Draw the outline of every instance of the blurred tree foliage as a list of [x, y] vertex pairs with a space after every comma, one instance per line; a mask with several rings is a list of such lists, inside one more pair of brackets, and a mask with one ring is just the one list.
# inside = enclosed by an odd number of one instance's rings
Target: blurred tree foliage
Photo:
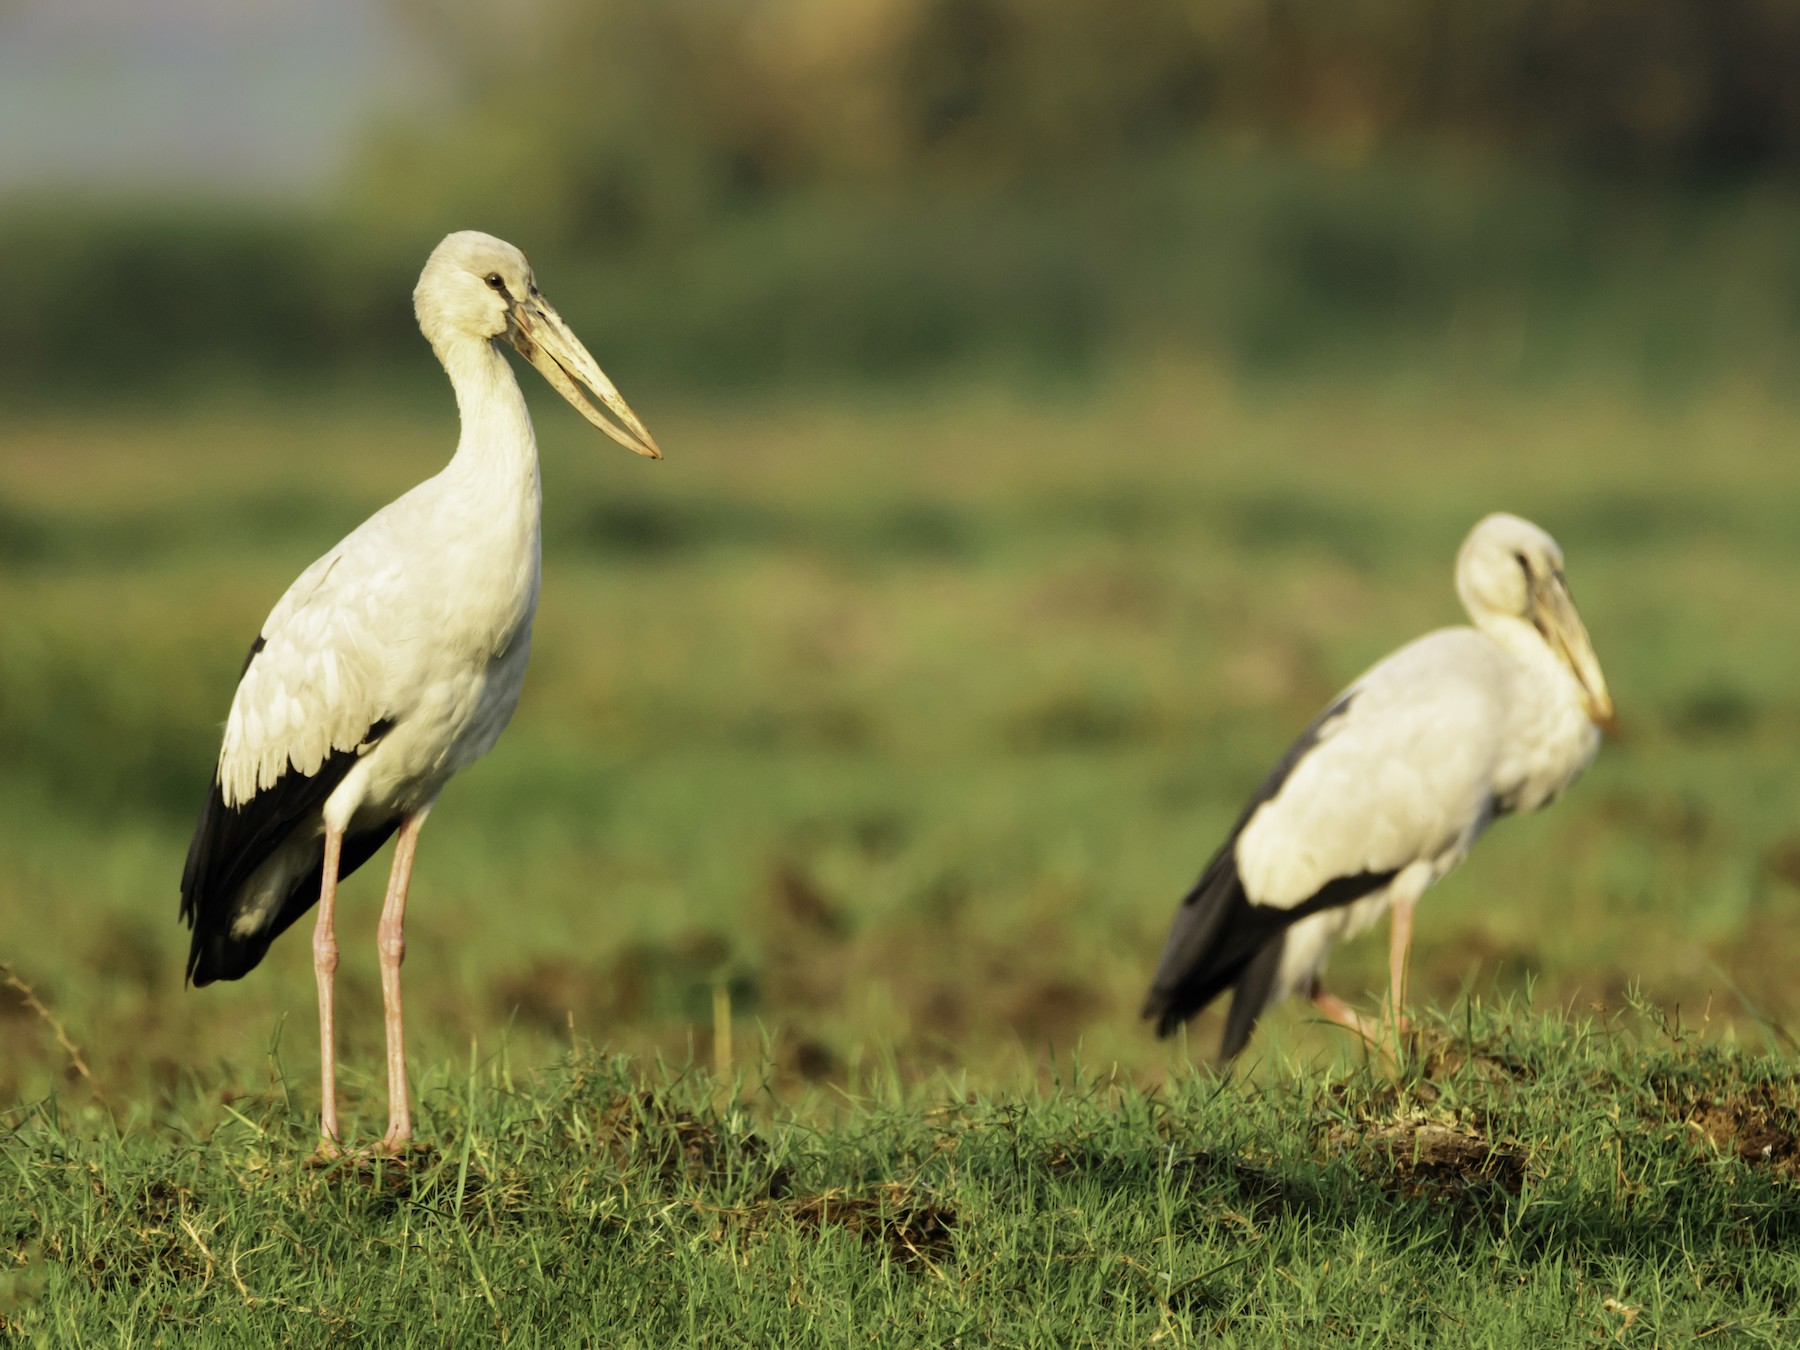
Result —
[[537, 228], [604, 245], [670, 238], [744, 206], [808, 187], [864, 192], [1061, 189], [1200, 137], [1302, 146], [1336, 163], [1359, 163], [1382, 151], [1430, 144], [1534, 158], [1615, 177], [1697, 179], [1800, 170], [1800, 6], [1788, 0], [1038, 0], [536, 0], [517, 24], [499, 27], [485, 3], [395, 0], [454, 72], [466, 96], [456, 124], [388, 138], [371, 176], [387, 200], [434, 215], [506, 194]]
[[450, 77], [452, 96], [425, 115], [375, 128], [342, 199], [321, 218], [182, 210], [14, 213], [0, 220], [0, 320], [15, 337], [0, 388], [45, 392], [92, 385], [191, 388], [204, 379], [336, 375], [398, 353], [423, 367], [405, 298], [424, 252], [447, 229], [475, 225], [522, 241], [598, 350], [631, 349], [630, 368], [689, 383], [895, 376], [985, 360], [1063, 373], [1144, 345], [1185, 346], [1253, 366], [1450, 354], [1489, 370], [1552, 368], [1593, 350], [1664, 379], [1714, 368], [1788, 371], [1800, 324], [1800, 3], [1778, 0], [521, 0], [500, 10], [489, 0], [390, 0]]

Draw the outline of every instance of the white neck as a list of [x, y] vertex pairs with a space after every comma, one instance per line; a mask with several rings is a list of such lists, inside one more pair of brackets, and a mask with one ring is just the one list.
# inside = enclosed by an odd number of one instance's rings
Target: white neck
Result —
[[456, 477], [478, 480], [516, 494], [524, 487], [534, 504], [538, 494], [538, 466], [534, 432], [521, 390], [508, 363], [494, 342], [459, 335], [439, 345], [438, 354], [453, 385], [461, 421], [461, 434], [456, 453], [445, 473]]
[[1573, 673], [1531, 622], [1519, 616], [1485, 613], [1475, 617], [1475, 626], [1540, 681], [1546, 683], [1562, 699], [1578, 705], [1580, 701], [1580, 686]]
[[527, 632], [536, 602], [540, 564], [541, 496], [534, 434], [521, 391], [505, 357], [492, 342], [471, 337], [456, 337], [435, 346], [453, 385], [461, 418], [461, 437], [451, 463], [420, 488], [440, 530], [457, 541], [453, 556], [438, 565], [438, 581], [464, 596], [469, 608], [462, 621], [478, 648], [495, 653], [506, 651]]
[[1586, 711], [1581, 686], [1570, 669], [1531, 623], [1520, 617], [1485, 614], [1476, 619], [1476, 627], [1515, 661], [1519, 683], [1509, 705], [1510, 724], [1501, 761], [1495, 776], [1496, 791], [1508, 810], [1532, 811], [1555, 797], [1591, 760], [1599, 743], [1599, 732]]
[[1545, 657], [1555, 659], [1541, 633], [1527, 620], [1516, 615], [1481, 612], [1472, 616], [1475, 627], [1513, 657], [1534, 666]]

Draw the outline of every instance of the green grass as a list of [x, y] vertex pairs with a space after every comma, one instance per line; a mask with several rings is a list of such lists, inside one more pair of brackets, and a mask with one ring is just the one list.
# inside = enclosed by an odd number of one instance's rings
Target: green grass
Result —
[[[1535, 989], [1542, 1005], [1615, 1003], [1626, 985], [1720, 1025], [1800, 1014], [1783, 956], [1800, 911], [1792, 765], [1800, 745], [1800, 629], [1785, 621], [1800, 560], [1800, 413], [1745, 386], [1659, 407], [1597, 387], [1564, 398], [1406, 383], [1241, 385], [1203, 367], [1176, 366], [1059, 394], [978, 385], [831, 403], [696, 402], [628, 388], [670, 450], [661, 465], [633, 461], [545, 402], [546, 582], [524, 705], [495, 754], [450, 787], [423, 841], [409, 922], [407, 985], [417, 1048], [435, 1060], [506, 1027], [529, 1062], [582, 1035], [627, 1051], [707, 1052], [713, 985], [725, 982], [742, 1026], [765, 1025], [794, 1082], [840, 1079], [855, 1057], [885, 1046], [908, 1068], [1015, 1073], [1055, 1046], [1152, 1074], [1172, 1062], [1134, 1016], [1173, 904], [1294, 731], [1366, 664], [1421, 631], [1459, 619], [1448, 574], [1461, 534], [1487, 509], [1521, 510], [1557, 533], [1628, 732], [1552, 810], [1500, 825], [1423, 907], [1417, 964], [1423, 997]], [[41, 990], [117, 1094], [158, 1093], [185, 1072], [231, 1081], [285, 1015], [310, 1028], [313, 980], [305, 941], [283, 940], [250, 980], [184, 991], [175, 881], [245, 645], [289, 578], [372, 508], [437, 467], [453, 437], [447, 396], [430, 406], [250, 404], [189, 417], [16, 420], [0, 445], [0, 953]], [[380, 1046], [373, 931], [380, 868], [351, 879], [342, 918], [347, 1055], [368, 1063]], [[0, 1100], [43, 1093], [61, 1057], [30, 1017], [0, 1018]], [[1333, 980], [1353, 997], [1380, 985], [1379, 942], [1343, 950]]]
[[[1781, 1061], [1754, 1057], [1800, 1014], [1788, 956], [1799, 919], [1800, 629], [1788, 621], [1800, 558], [1800, 410], [1749, 381], [1655, 394], [1589, 376], [1559, 392], [1422, 375], [1251, 383], [1204, 364], [1158, 364], [1067, 388], [981, 382], [821, 399], [696, 399], [643, 388], [602, 351], [670, 458], [635, 462], [534, 389], [546, 457], [546, 584], [524, 704], [497, 751], [448, 790], [423, 839], [409, 916], [408, 1017], [430, 1153], [397, 1181], [303, 1169], [316, 1103], [310, 951], [290, 936], [242, 983], [184, 990], [175, 882], [245, 644], [292, 575], [372, 509], [440, 465], [455, 435], [448, 400], [245, 401], [192, 412], [12, 415], [0, 452], [0, 952], [82, 1051], [106, 1110], [30, 1006], [0, 1000], [0, 1103], [10, 1103], [1, 1311], [29, 1343], [153, 1344], [153, 1321], [227, 1338], [450, 1342], [504, 1330], [515, 1342], [830, 1341], [1143, 1344], [1163, 1332], [1199, 1340], [1543, 1344], [1614, 1333], [1636, 1308], [1627, 1340], [1791, 1341], [1793, 1175], [1786, 1161], [1739, 1157], [1730, 1140], [1793, 1130], [1794, 1085]], [[1555, 532], [1628, 731], [1553, 809], [1499, 826], [1421, 909], [1414, 981], [1420, 1002], [1477, 1012], [1463, 1067], [1428, 1059], [1397, 1097], [1300, 1009], [1281, 1009], [1257, 1033], [1246, 1087], [1191, 1074], [1218, 1034], [1210, 1014], [1187, 1045], [1156, 1043], [1135, 1013], [1174, 903], [1293, 732], [1365, 665], [1421, 631], [1457, 620], [1450, 561], [1470, 523], [1504, 507]], [[382, 1122], [375, 867], [348, 883], [339, 928], [346, 1124], [364, 1139]], [[1523, 1159], [1421, 1180], [1381, 1149], [1410, 1149], [1421, 1113]], [[755, 1055], [741, 1092], [653, 1066], [711, 1061], [715, 997]], [[1343, 948], [1331, 984], [1365, 1005], [1385, 977], [1380, 941]], [[1687, 1032], [1623, 1031], [1615, 1015], [1632, 987]], [[625, 1057], [555, 1066], [573, 1042]], [[676, 1164], [686, 1120], [710, 1143]], [[1490, 1027], [1481, 1005], [1523, 1009]]]
[[1723, 1049], [1653, 1018], [1537, 1019], [1466, 1005], [1458, 1024], [1435, 1023], [1411, 1072], [1396, 1082], [1361, 1065], [1265, 1064], [1254, 1086], [1195, 1073], [1149, 1088], [1063, 1060], [1047, 1090], [972, 1091], [959, 1075], [907, 1087], [883, 1071], [848, 1089], [780, 1102], [751, 1074], [733, 1082], [579, 1052], [539, 1074], [515, 1073], [505, 1054], [427, 1076], [422, 1121], [434, 1147], [406, 1160], [307, 1165], [313, 1118], [274, 1056], [264, 1079], [227, 1096], [183, 1090], [163, 1109], [134, 1106], [114, 1118], [51, 1101], [17, 1112], [1, 1142], [0, 1323], [13, 1343], [49, 1345], [993, 1345], [1273, 1344], [1492, 1346], [1792, 1343], [1800, 1288], [1800, 1081], [1790, 1063]]

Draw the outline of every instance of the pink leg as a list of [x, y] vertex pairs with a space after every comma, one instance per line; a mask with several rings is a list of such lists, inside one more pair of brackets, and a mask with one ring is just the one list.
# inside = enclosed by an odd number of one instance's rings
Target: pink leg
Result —
[[1378, 1042], [1379, 1032], [1378, 1024], [1364, 1017], [1338, 998], [1324, 991], [1321, 985], [1315, 983], [1308, 996], [1314, 1005], [1327, 1019], [1351, 1031], [1372, 1046]]
[[338, 962], [338, 948], [333, 928], [342, 834], [327, 827], [325, 838], [321, 890], [313, 940], [313, 950], [320, 1024], [322, 1102], [320, 1156], [334, 1158], [341, 1150], [335, 1086], [335, 1028], [333, 978]]
[[1394, 1026], [1403, 1033], [1407, 1028], [1406, 1021], [1401, 1012], [1406, 1003], [1406, 989], [1414, 910], [1417, 899], [1400, 899], [1393, 904], [1391, 916], [1389, 1016]]
[[411, 1139], [411, 1122], [405, 1060], [400, 969], [405, 954], [404, 914], [418, 834], [428, 813], [428, 808], [409, 814], [399, 830], [387, 894], [379, 926], [378, 944], [384, 1001], [389, 1089], [389, 1122], [382, 1148], [395, 1152]]

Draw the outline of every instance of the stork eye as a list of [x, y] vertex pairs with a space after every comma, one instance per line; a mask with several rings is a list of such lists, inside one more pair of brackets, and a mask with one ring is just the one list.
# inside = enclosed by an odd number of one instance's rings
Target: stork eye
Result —
[[497, 292], [504, 293], [506, 288], [502, 278], [497, 272], [488, 274], [485, 278], [485, 281], [488, 286]]
[[1533, 571], [1527, 556], [1521, 552], [1515, 552], [1514, 557], [1528, 582], [1533, 578]]

